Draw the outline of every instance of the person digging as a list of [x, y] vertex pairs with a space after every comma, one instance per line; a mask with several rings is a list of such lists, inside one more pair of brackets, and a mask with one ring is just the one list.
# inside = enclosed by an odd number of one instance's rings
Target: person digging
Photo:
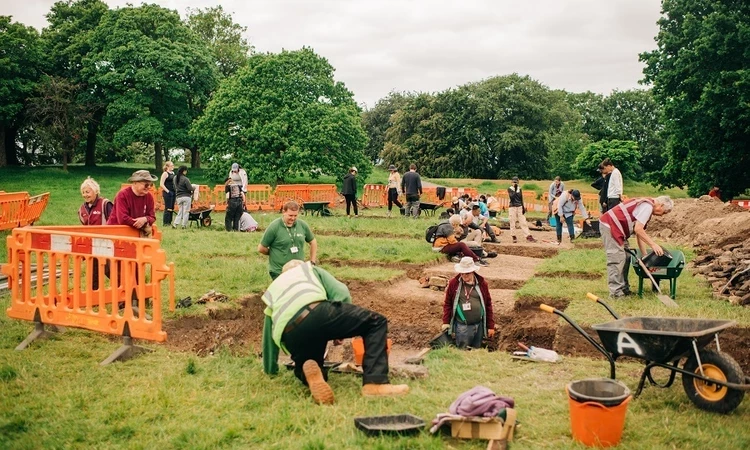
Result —
[[266, 304], [263, 334], [263, 357], [264, 371], [268, 374], [278, 373], [278, 352], [280, 347], [290, 354], [295, 364], [294, 375], [308, 386], [315, 402], [322, 404], [333, 404], [335, 395], [327, 382], [327, 374], [322, 371], [324, 356], [328, 341], [333, 340], [335, 345], [341, 345], [341, 339], [360, 336], [364, 339], [363, 379], [362, 396], [390, 396], [407, 394], [410, 388], [406, 385], [391, 385], [388, 378], [389, 369], [386, 345], [387, 339], [387, 319], [379, 314], [352, 304], [349, 289], [323, 269], [308, 262], [293, 259], [283, 266], [281, 275], [274, 280], [263, 295], [262, 300]]

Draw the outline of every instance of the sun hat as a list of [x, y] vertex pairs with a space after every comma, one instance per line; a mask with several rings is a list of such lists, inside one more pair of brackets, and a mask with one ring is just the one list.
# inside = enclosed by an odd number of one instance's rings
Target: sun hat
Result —
[[581, 195], [579, 190], [575, 190], [575, 189], [571, 191], [571, 193], [572, 197], [576, 200], [580, 200], [581, 199]]
[[468, 273], [475, 272], [479, 270], [479, 266], [476, 265], [471, 257], [463, 257], [460, 262], [454, 265], [455, 273]]
[[459, 201], [458, 197], [454, 196], [452, 198], [452, 203], [457, 203]]
[[388, 169], [390, 171], [396, 171], [397, 169], [397, 167], [395, 165], [391, 164]]
[[239, 170], [239, 166], [238, 163], [233, 163], [231, 167], [232, 172], [233, 171], [237, 171]]
[[128, 179], [129, 182], [146, 181], [153, 182], [159, 179], [155, 176], [151, 175], [148, 170], [138, 170], [131, 175]]

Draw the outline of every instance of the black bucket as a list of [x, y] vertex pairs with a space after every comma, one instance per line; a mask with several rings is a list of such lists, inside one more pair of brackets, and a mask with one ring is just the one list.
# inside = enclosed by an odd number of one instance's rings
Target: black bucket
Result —
[[570, 398], [580, 403], [591, 402], [595, 402], [608, 407], [618, 406], [630, 396], [630, 390], [626, 385], [616, 380], [605, 378], [588, 379], [571, 382], [567, 387]]

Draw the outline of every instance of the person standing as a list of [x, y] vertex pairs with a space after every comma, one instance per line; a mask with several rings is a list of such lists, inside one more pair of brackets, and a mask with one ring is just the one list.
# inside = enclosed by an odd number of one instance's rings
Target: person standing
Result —
[[240, 183], [231, 178], [227, 178], [225, 181], [225, 193], [227, 201], [227, 206], [225, 218], [225, 227], [226, 231], [240, 231], [240, 220], [244, 211], [245, 199], [245, 194]]
[[562, 222], [566, 221], [569, 237], [571, 242], [575, 239], [574, 223], [574, 215], [577, 208], [585, 219], [589, 217], [588, 213], [581, 199], [580, 191], [574, 189], [569, 191], [565, 191], [556, 199], [553, 206], [553, 212], [556, 219], [556, 233], [558, 246], [562, 241]]
[[519, 224], [528, 242], [536, 242], [536, 239], [530, 233], [525, 216], [525, 210], [522, 190], [519, 185], [519, 181], [518, 177], [513, 177], [512, 184], [508, 189], [509, 201], [509, 211], [510, 229], [513, 243], [517, 243], [516, 230], [516, 223]]
[[264, 234], [258, 247], [259, 253], [269, 256], [269, 274], [273, 280], [281, 274], [283, 266], [288, 262], [292, 260], [304, 261], [304, 245], [306, 241], [310, 246], [310, 261], [317, 264], [317, 242], [308, 224], [298, 218], [299, 210], [299, 204], [293, 201], [289, 201], [282, 206], [282, 217], [276, 219], [270, 223]]
[[163, 224], [165, 226], [171, 225], [172, 223], [176, 195], [175, 197], [174, 175], [174, 165], [172, 161], [167, 161], [163, 167], [163, 172], [160, 178], [160, 186], [162, 190], [162, 194], [164, 203]]
[[240, 185], [243, 193], [247, 193], [248, 177], [246, 171], [240, 167], [238, 163], [233, 163], [231, 167], [230, 172], [228, 176], [234, 184]]
[[548, 213], [547, 220], [548, 222], [552, 214], [553, 204], [554, 200], [560, 196], [565, 189], [564, 184], [561, 180], [560, 176], [556, 176], [554, 180], [550, 185], [548, 191]]
[[608, 157], [602, 162], [603, 172], [608, 175], [607, 182], [607, 209], [610, 209], [622, 202], [623, 188], [623, 181], [621, 173], [614, 165]]
[[400, 210], [403, 206], [398, 199], [399, 194], [399, 190], [401, 186], [401, 176], [397, 169], [395, 165], [391, 164], [389, 167], [390, 172], [388, 182], [388, 208], [387, 217], [391, 217], [392, 206], [395, 204]]
[[411, 215], [415, 219], [419, 216], [420, 196], [423, 193], [421, 179], [420, 175], [416, 171], [416, 165], [412, 163], [410, 166], [410, 170], [402, 177], [401, 188], [406, 197], [406, 214], [407, 216]]
[[606, 174], [604, 168], [601, 163], [596, 171], [600, 173], [600, 177], [591, 184], [592, 187], [598, 191], [599, 201], [599, 205], [600, 213], [603, 214], [608, 210], [607, 205], [607, 197], [608, 183], [609, 175]]
[[637, 244], [642, 255], [646, 255], [646, 244], [653, 249], [654, 253], [660, 256], [664, 253], [662, 247], [655, 243], [646, 231], [648, 223], [653, 215], [659, 216], [669, 213], [673, 208], [673, 203], [669, 196], [661, 196], [656, 198], [636, 198], [617, 205], [601, 216], [600, 221], [600, 231], [603, 242], [607, 260], [608, 285], [611, 298], [620, 298], [631, 294], [627, 277], [629, 269], [629, 258], [626, 252], [629, 237], [635, 233]]
[[184, 166], [180, 166], [175, 177], [175, 183], [176, 201], [179, 210], [176, 219], [172, 226], [173, 228], [177, 228], [178, 224], [183, 230], [187, 227], [194, 189], [194, 188], [187, 176], [188, 168]]
[[343, 179], [342, 194], [345, 198], [346, 202], [346, 211], [347, 217], [351, 217], [350, 213], [352, 204], [353, 206], [354, 216], [358, 217], [358, 209], [356, 196], [357, 192], [357, 181], [356, 177], [358, 172], [356, 167], [352, 167]]
[[442, 330], [450, 330], [450, 334], [455, 334], [455, 340], [457, 348], [481, 348], [482, 338], [492, 338], [495, 334], [495, 328], [492, 301], [488, 285], [484, 278], [477, 274], [479, 268], [470, 257], [463, 257], [458, 264], [453, 265], [457, 275], [448, 282], [445, 292], [442, 321]]

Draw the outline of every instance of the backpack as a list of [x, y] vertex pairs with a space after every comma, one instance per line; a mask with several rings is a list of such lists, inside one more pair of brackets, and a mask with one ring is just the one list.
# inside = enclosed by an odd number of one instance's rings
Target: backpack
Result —
[[434, 225], [427, 228], [425, 234], [425, 239], [427, 242], [431, 244], [435, 242], [436, 237], [436, 233], [439, 225]]

